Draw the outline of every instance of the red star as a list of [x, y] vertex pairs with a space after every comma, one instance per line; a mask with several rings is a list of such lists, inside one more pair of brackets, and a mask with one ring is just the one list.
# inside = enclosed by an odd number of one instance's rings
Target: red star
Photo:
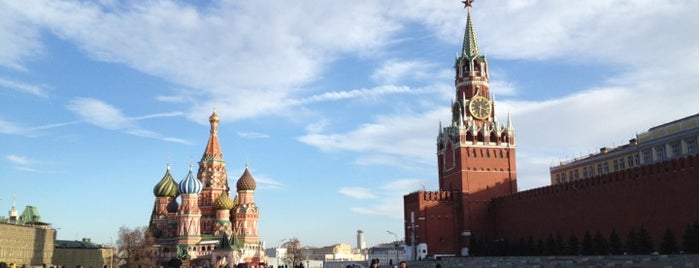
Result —
[[464, 8], [471, 7], [474, 0], [466, 0], [461, 2], [464, 3], [465, 7], [464, 5]]

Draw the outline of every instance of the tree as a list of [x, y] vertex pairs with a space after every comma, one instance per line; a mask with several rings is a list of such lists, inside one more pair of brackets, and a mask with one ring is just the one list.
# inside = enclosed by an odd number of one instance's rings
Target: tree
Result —
[[585, 255], [593, 255], [594, 253], [593, 245], [592, 236], [588, 231], [586, 231], [583, 238], [582, 247], [582, 254]]
[[607, 255], [609, 251], [609, 248], [608, 243], [599, 230], [595, 233], [595, 234], [593, 238], [593, 250], [594, 254], [601, 255]]
[[119, 265], [127, 268], [146, 267], [157, 267], [155, 256], [153, 252], [153, 239], [146, 227], [138, 227], [131, 229], [123, 225], [119, 230], [119, 236], [117, 243], [118, 253], [116, 257], [122, 265]]
[[571, 235], [568, 241], [567, 254], [570, 255], [578, 255], [580, 251], [579, 239], [574, 235], [576, 234], [571, 234]]
[[664, 236], [660, 251], [664, 254], [672, 254], [677, 252], [678, 250], [677, 242], [674, 235], [668, 227], [665, 232]]
[[685, 232], [683, 236], [683, 245], [685, 253], [699, 253], [699, 222], [695, 221], [694, 224], [688, 224], [686, 228]]
[[289, 239], [281, 245], [286, 249], [286, 254], [284, 258], [285, 262], [291, 266], [289, 267], [297, 267], [298, 265], [302, 265], [303, 261], [307, 259], [307, 256], [305, 256], [301, 243], [298, 238], [294, 238]]
[[609, 250], [611, 254], [615, 255], [619, 255], [623, 253], [622, 247], [623, 247], [622, 243], [620, 238], [616, 232], [614, 228], [610, 234], [609, 241]]
[[647, 231], [644, 227], [643, 225], [642, 225], [639, 231], [638, 236], [638, 253], [643, 254], [648, 254], [652, 252], [653, 252], [654, 248], [652, 240], [649, 233]]

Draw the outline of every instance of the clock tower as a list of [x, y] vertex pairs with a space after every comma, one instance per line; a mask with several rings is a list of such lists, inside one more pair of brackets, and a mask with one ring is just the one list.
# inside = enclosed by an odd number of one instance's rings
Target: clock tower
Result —
[[501, 124], [496, 117], [495, 100], [489, 89], [489, 73], [488, 62], [485, 56], [480, 54], [470, 12], [472, 1], [464, 1], [467, 11], [467, 20], [462, 47], [455, 60], [454, 66], [455, 72], [455, 100], [451, 103], [452, 118], [450, 124], [445, 127], [440, 126], [440, 131], [437, 138], [437, 150], [439, 174], [439, 189], [446, 191], [459, 191], [470, 195], [487, 193], [484, 198], [488, 196], [492, 197], [516, 192], [515, 143], [514, 130], [509, 115], [505, 125]]

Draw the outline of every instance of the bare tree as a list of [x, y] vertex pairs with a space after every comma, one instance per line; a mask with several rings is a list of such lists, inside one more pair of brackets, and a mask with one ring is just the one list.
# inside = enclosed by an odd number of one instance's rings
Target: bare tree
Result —
[[123, 225], [119, 230], [119, 238], [117, 242], [118, 252], [117, 257], [119, 261], [120, 267], [130, 268], [147, 267], [157, 267], [156, 260], [153, 249], [153, 240], [146, 227], [138, 227], [131, 229]]
[[288, 240], [282, 244], [282, 247], [286, 249], [286, 254], [284, 258], [285, 262], [293, 267], [297, 267], [302, 265], [303, 260], [306, 260], [307, 258], [303, 252], [301, 243], [298, 238], [295, 237]]

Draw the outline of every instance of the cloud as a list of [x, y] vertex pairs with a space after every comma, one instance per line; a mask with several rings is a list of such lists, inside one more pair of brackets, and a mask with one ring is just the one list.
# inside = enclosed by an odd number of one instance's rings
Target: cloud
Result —
[[255, 132], [239, 132], [237, 133], [239, 137], [249, 139], [259, 139], [267, 138], [271, 137], [267, 134]]
[[0, 77], [0, 87], [3, 87], [32, 95], [42, 98], [47, 98], [48, 95], [45, 89], [41, 86], [23, 83], [21, 82], [13, 81], [6, 79]]
[[[316, 79], [328, 62], [343, 54], [352, 53], [369, 55], [385, 46], [392, 35], [402, 29], [400, 23], [384, 12], [387, 8], [378, 2], [333, 2], [321, 3], [306, 1], [282, 7], [271, 1], [258, 1], [234, 3], [216, 2], [200, 7], [181, 2], [168, 1], [128, 2], [113, 3], [107, 8], [96, 2], [48, 1], [20, 1], [5, 3], [7, 11], [29, 21], [33, 31], [48, 30], [60, 38], [76, 44], [92, 58], [99, 61], [123, 64], [138, 71], [158, 77], [188, 89], [174, 95], [156, 97], [159, 101], [177, 102], [191, 99], [194, 105], [188, 117], [196, 118], [204, 107], [208, 110], [213, 99], [230, 107], [236, 107], [235, 111], [222, 109], [220, 115], [233, 119], [250, 118], [284, 110], [281, 106], [288, 97], [298, 93], [301, 86]], [[252, 105], [250, 99], [267, 101]], [[312, 3], [313, 9], [307, 8]]]
[[22, 134], [24, 131], [23, 127], [20, 126], [14, 123], [2, 120], [0, 120], [0, 133], [9, 134]]
[[[434, 110], [426, 111], [422, 114], [398, 114], [387, 116], [377, 116], [372, 123], [366, 123], [349, 132], [343, 133], [309, 133], [296, 139], [302, 142], [314, 146], [325, 152], [349, 151], [375, 155], [379, 154], [385, 158], [381, 161], [386, 161], [385, 157], [392, 157], [402, 160], [409, 160], [403, 163], [407, 166], [415, 164], [429, 164], [433, 162], [434, 141], [440, 118], [449, 115], [449, 107], [445, 107]], [[365, 156], [360, 156], [357, 161], [361, 163], [368, 163], [361, 160]], [[408, 133], [411, 135], [396, 135], [400, 133]]]
[[31, 164], [35, 162], [24, 156], [14, 155], [16, 154], [11, 154], [6, 156], [7, 161], [15, 165], [14, 168], [17, 170], [31, 172], [36, 173], [41, 172], [40, 170], [33, 168]]
[[348, 197], [361, 200], [366, 199], [374, 199], [378, 197], [374, 194], [373, 194], [371, 189], [367, 188], [357, 187], [344, 187], [338, 190], [339, 193]]
[[393, 59], [385, 62], [378, 68], [374, 72], [371, 76], [372, 79], [383, 84], [393, 84], [398, 83], [400, 84], [406, 82], [402, 80], [420, 80], [430, 78], [432, 73], [431, 69], [435, 67], [434, 64], [415, 60], [409, 61], [405, 61], [397, 59]]
[[6, 5], [10, 4], [3, 0], [0, 4], [0, 40], [4, 40], [0, 44], [0, 66], [2, 66], [21, 71], [26, 70], [25, 63], [28, 59], [33, 59], [42, 54], [44, 50], [41, 40], [39, 28], [29, 21], [19, 13], [15, 12]]
[[166, 117], [180, 116], [183, 114], [178, 112], [152, 114], [135, 117], [126, 117], [120, 110], [113, 106], [100, 100], [92, 98], [75, 98], [68, 103], [67, 108], [78, 116], [84, 122], [109, 130], [117, 130], [130, 135], [161, 140], [171, 142], [185, 144], [191, 144], [187, 141], [179, 138], [171, 137], [166, 137], [159, 133], [139, 127], [135, 122], [139, 120]]
[[420, 94], [425, 92], [408, 88], [410, 87], [386, 85], [368, 89], [357, 89], [345, 91], [335, 91], [327, 92], [295, 100], [291, 100], [287, 103], [290, 105], [303, 105], [321, 102], [342, 100], [345, 99], [361, 98], [365, 99], [372, 98], [377, 98], [384, 95], [393, 94]]
[[5, 157], [10, 162], [14, 164], [21, 165], [28, 165], [30, 162], [30, 160], [26, 157], [12, 154]]
[[89, 98], [76, 98], [69, 102], [67, 106], [68, 109], [76, 114], [84, 121], [99, 127], [112, 130], [119, 129], [132, 128], [134, 127], [133, 123], [116, 108], [100, 100]]

